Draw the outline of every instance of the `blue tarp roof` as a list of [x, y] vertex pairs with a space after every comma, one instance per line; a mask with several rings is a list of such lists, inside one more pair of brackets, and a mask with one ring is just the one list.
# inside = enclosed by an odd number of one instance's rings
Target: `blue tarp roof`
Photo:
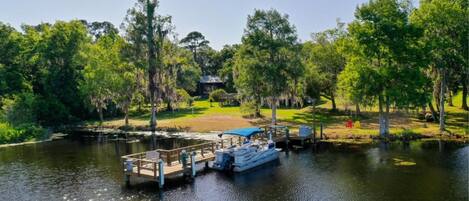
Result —
[[225, 131], [224, 130], [223, 134], [234, 135], [236, 135], [244, 137], [249, 137], [256, 134], [261, 133], [264, 131], [260, 128], [256, 127], [252, 127], [250, 128], [244, 128], [236, 129]]

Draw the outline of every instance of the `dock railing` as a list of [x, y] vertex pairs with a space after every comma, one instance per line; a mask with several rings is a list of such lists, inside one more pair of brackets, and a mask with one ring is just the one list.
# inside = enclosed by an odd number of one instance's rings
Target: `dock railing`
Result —
[[[205, 143], [178, 148], [169, 150], [159, 149], [151, 151], [144, 152], [127, 155], [120, 157], [123, 161], [123, 169], [128, 172], [135, 173], [139, 176], [145, 171], [145, 176], [151, 176], [155, 178], [159, 177], [159, 160], [161, 159], [165, 165], [165, 166], [169, 167], [183, 164], [180, 159], [181, 159], [181, 154], [184, 149], [188, 155], [188, 159], [191, 159], [190, 154], [196, 153], [196, 158], [200, 160], [205, 158], [214, 157], [216, 149], [216, 142], [208, 142]], [[151, 159], [147, 158], [149, 152], [158, 152], [156, 159]], [[127, 170], [130, 166], [133, 170]]]

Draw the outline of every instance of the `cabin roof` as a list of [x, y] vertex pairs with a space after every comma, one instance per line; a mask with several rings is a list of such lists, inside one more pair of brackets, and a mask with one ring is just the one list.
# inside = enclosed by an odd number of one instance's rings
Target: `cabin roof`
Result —
[[205, 84], [206, 84], [213, 83], [211, 84], [218, 83], [223, 83], [222, 79], [219, 77], [218, 76], [206, 75], [201, 77], [199, 82]]

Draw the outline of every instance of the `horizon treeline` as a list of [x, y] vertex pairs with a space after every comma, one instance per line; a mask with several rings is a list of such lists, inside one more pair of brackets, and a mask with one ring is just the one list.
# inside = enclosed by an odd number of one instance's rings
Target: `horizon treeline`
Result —
[[[336, 101], [340, 99], [355, 107], [356, 112], [360, 113], [360, 106], [377, 106], [380, 114], [380, 134], [384, 136], [389, 133], [389, 116], [390, 108], [419, 110], [430, 114], [434, 120], [440, 122], [440, 130], [445, 131], [445, 103], [452, 104], [452, 96], [462, 90], [462, 108], [467, 110], [468, 58], [468, 2], [463, 0], [422, 0], [418, 8], [414, 8], [408, 0], [372, 0], [357, 7], [354, 21], [348, 24], [337, 21], [337, 27], [311, 34], [311, 40], [300, 42], [294, 25], [290, 24], [288, 15], [274, 10], [256, 10], [248, 17], [240, 44], [225, 45], [219, 52], [211, 48], [209, 40], [200, 32], [194, 31], [179, 39], [170, 15], [159, 15], [157, 1], [138, 0], [134, 7], [130, 8], [119, 29], [110, 22], [89, 22], [85, 20], [59, 21], [52, 24], [24, 25], [18, 30], [0, 21], [0, 121], [3, 127], [18, 136], [24, 133], [35, 136], [42, 128], [74, 123], [90, 119], [124, 116], [127, 125], [130, 111], [134, 108], [139, 112], [149, 111], [149, 105], [153, 105], [152, 120], [159, 111], [171, 111], [191, 102], [201, 76], [206, 75], [218, 76], [224, 80], [226, 93], [236, 93], [241, 106], [248, 109], [253, 115], [260, 116], [260, 107], [267, 106], [272, 108], [272, 123], [276, 125], [276, 107], [302, 107], [324, 98], [332, 101], [332, 110], [337, 110]], [[156, 124], [156, 119], [149, 124]]]

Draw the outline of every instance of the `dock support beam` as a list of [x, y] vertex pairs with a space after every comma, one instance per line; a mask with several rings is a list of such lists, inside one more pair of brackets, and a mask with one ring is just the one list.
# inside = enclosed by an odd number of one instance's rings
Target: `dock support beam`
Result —
[[195, 164], [196, 160], [195, 161], [196, 152], [193, 152], [191, 155], [191, 168], [192, 172], [191, 176], [194, 177], [196, 176], [196, 168]]
[[164, 163], [162, 159], [161, 158], [158, 162], [159, 175], [158, 179], [159, 177], [159, 188], [162, 189], [164, 185]]

